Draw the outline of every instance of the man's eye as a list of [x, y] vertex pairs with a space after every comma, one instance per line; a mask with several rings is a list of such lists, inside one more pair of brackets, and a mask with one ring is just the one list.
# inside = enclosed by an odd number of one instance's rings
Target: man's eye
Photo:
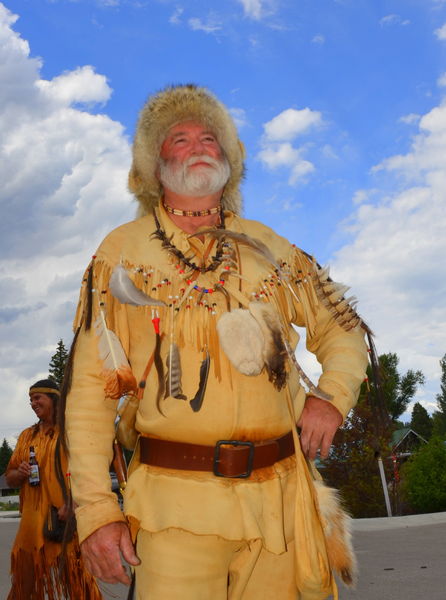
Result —
[[203, 141], [210, 143], [214, 143], [215, 141], [215, 137], [211, 136], [205, 136], [203, 139]]
[[186, 138], [177, 138], [176, 140], [175, 138], [174, 144], [179, 144], [183, 143], [187, 141]]

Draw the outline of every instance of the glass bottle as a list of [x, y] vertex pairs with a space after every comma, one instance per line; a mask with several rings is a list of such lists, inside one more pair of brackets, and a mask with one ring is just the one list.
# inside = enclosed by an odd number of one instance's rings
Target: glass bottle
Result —
[[35, 455], [34, 446], [30, 446], [29, 458], [29, 462], [31, 470], [29, 477], [29, 484], [32, 486], [36, 486], [40, 484], [39, 466]]

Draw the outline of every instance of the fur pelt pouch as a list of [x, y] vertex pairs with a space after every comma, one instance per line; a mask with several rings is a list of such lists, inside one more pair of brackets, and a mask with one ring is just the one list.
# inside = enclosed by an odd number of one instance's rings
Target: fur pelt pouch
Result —
[[260, 327], [264, 338], [263, 353], [263, 360], [269, 376], [269, 380], [273, 382], [274, 386], [279, 390], [285, 385], [287, 377], [286, 365], [287, 353], [282, 339], [281, 326], [278, 314], [271, 305], [261, 302], [250, 302], [249, 307], [250, 312], [256, 320]]
[[337, 573], [345, 585], [353, 587], [356, 583], [358, 571], [356, 558], [353, 550], [351, 530], [352, 530], [352, 519], [344, 510], [341, 505], [338, 492], [334, 489], [327, 486], [320, 480], [315, 480], [314, 485], [316, 490], [322, 524], [325, 536], [328, 557], [331, 568]]
[[264, 365], [263, 355], [264, 337], [261, 329], [255, 318], [246, 309], [237, 309], [223, 314], [218, 321], [217, 326], [217, 330], [221, 347], [230, 361], [237, 370], [243, 374], [251, 376], [260, 374]]

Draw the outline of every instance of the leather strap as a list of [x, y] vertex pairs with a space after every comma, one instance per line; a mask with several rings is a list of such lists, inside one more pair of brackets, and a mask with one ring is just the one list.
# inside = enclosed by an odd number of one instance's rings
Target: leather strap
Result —
[[207, 471], [212, 472], [216, 475], [226, 477], [248, 477], [253, 470], [271, 466], [275, 463], [294, 454], [294, 445], [292, 431], [279, 438], [256, 443], [233, 440], [219, 440], [215, 446], [208, 446], [163, 440], [140, 436], [140, 461], [145, 464], [178, 470]]

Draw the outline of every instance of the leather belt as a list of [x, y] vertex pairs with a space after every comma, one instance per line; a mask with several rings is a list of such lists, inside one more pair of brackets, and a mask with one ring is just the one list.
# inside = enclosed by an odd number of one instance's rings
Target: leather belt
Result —
[[294, 444], [291, 430], [282, 437], [265, 441], [255, 442], [236, 440], [219, 440], [215, 446], [209, 446], [170, 441], [140, 436], [140, 461], [145, 464], [178, 470], [207, 471], [213, 472], [217, 476], [235, 478], [246, 478], [250, 476], [253, 470], [271, 466], [275, 463], [294, 454]]

